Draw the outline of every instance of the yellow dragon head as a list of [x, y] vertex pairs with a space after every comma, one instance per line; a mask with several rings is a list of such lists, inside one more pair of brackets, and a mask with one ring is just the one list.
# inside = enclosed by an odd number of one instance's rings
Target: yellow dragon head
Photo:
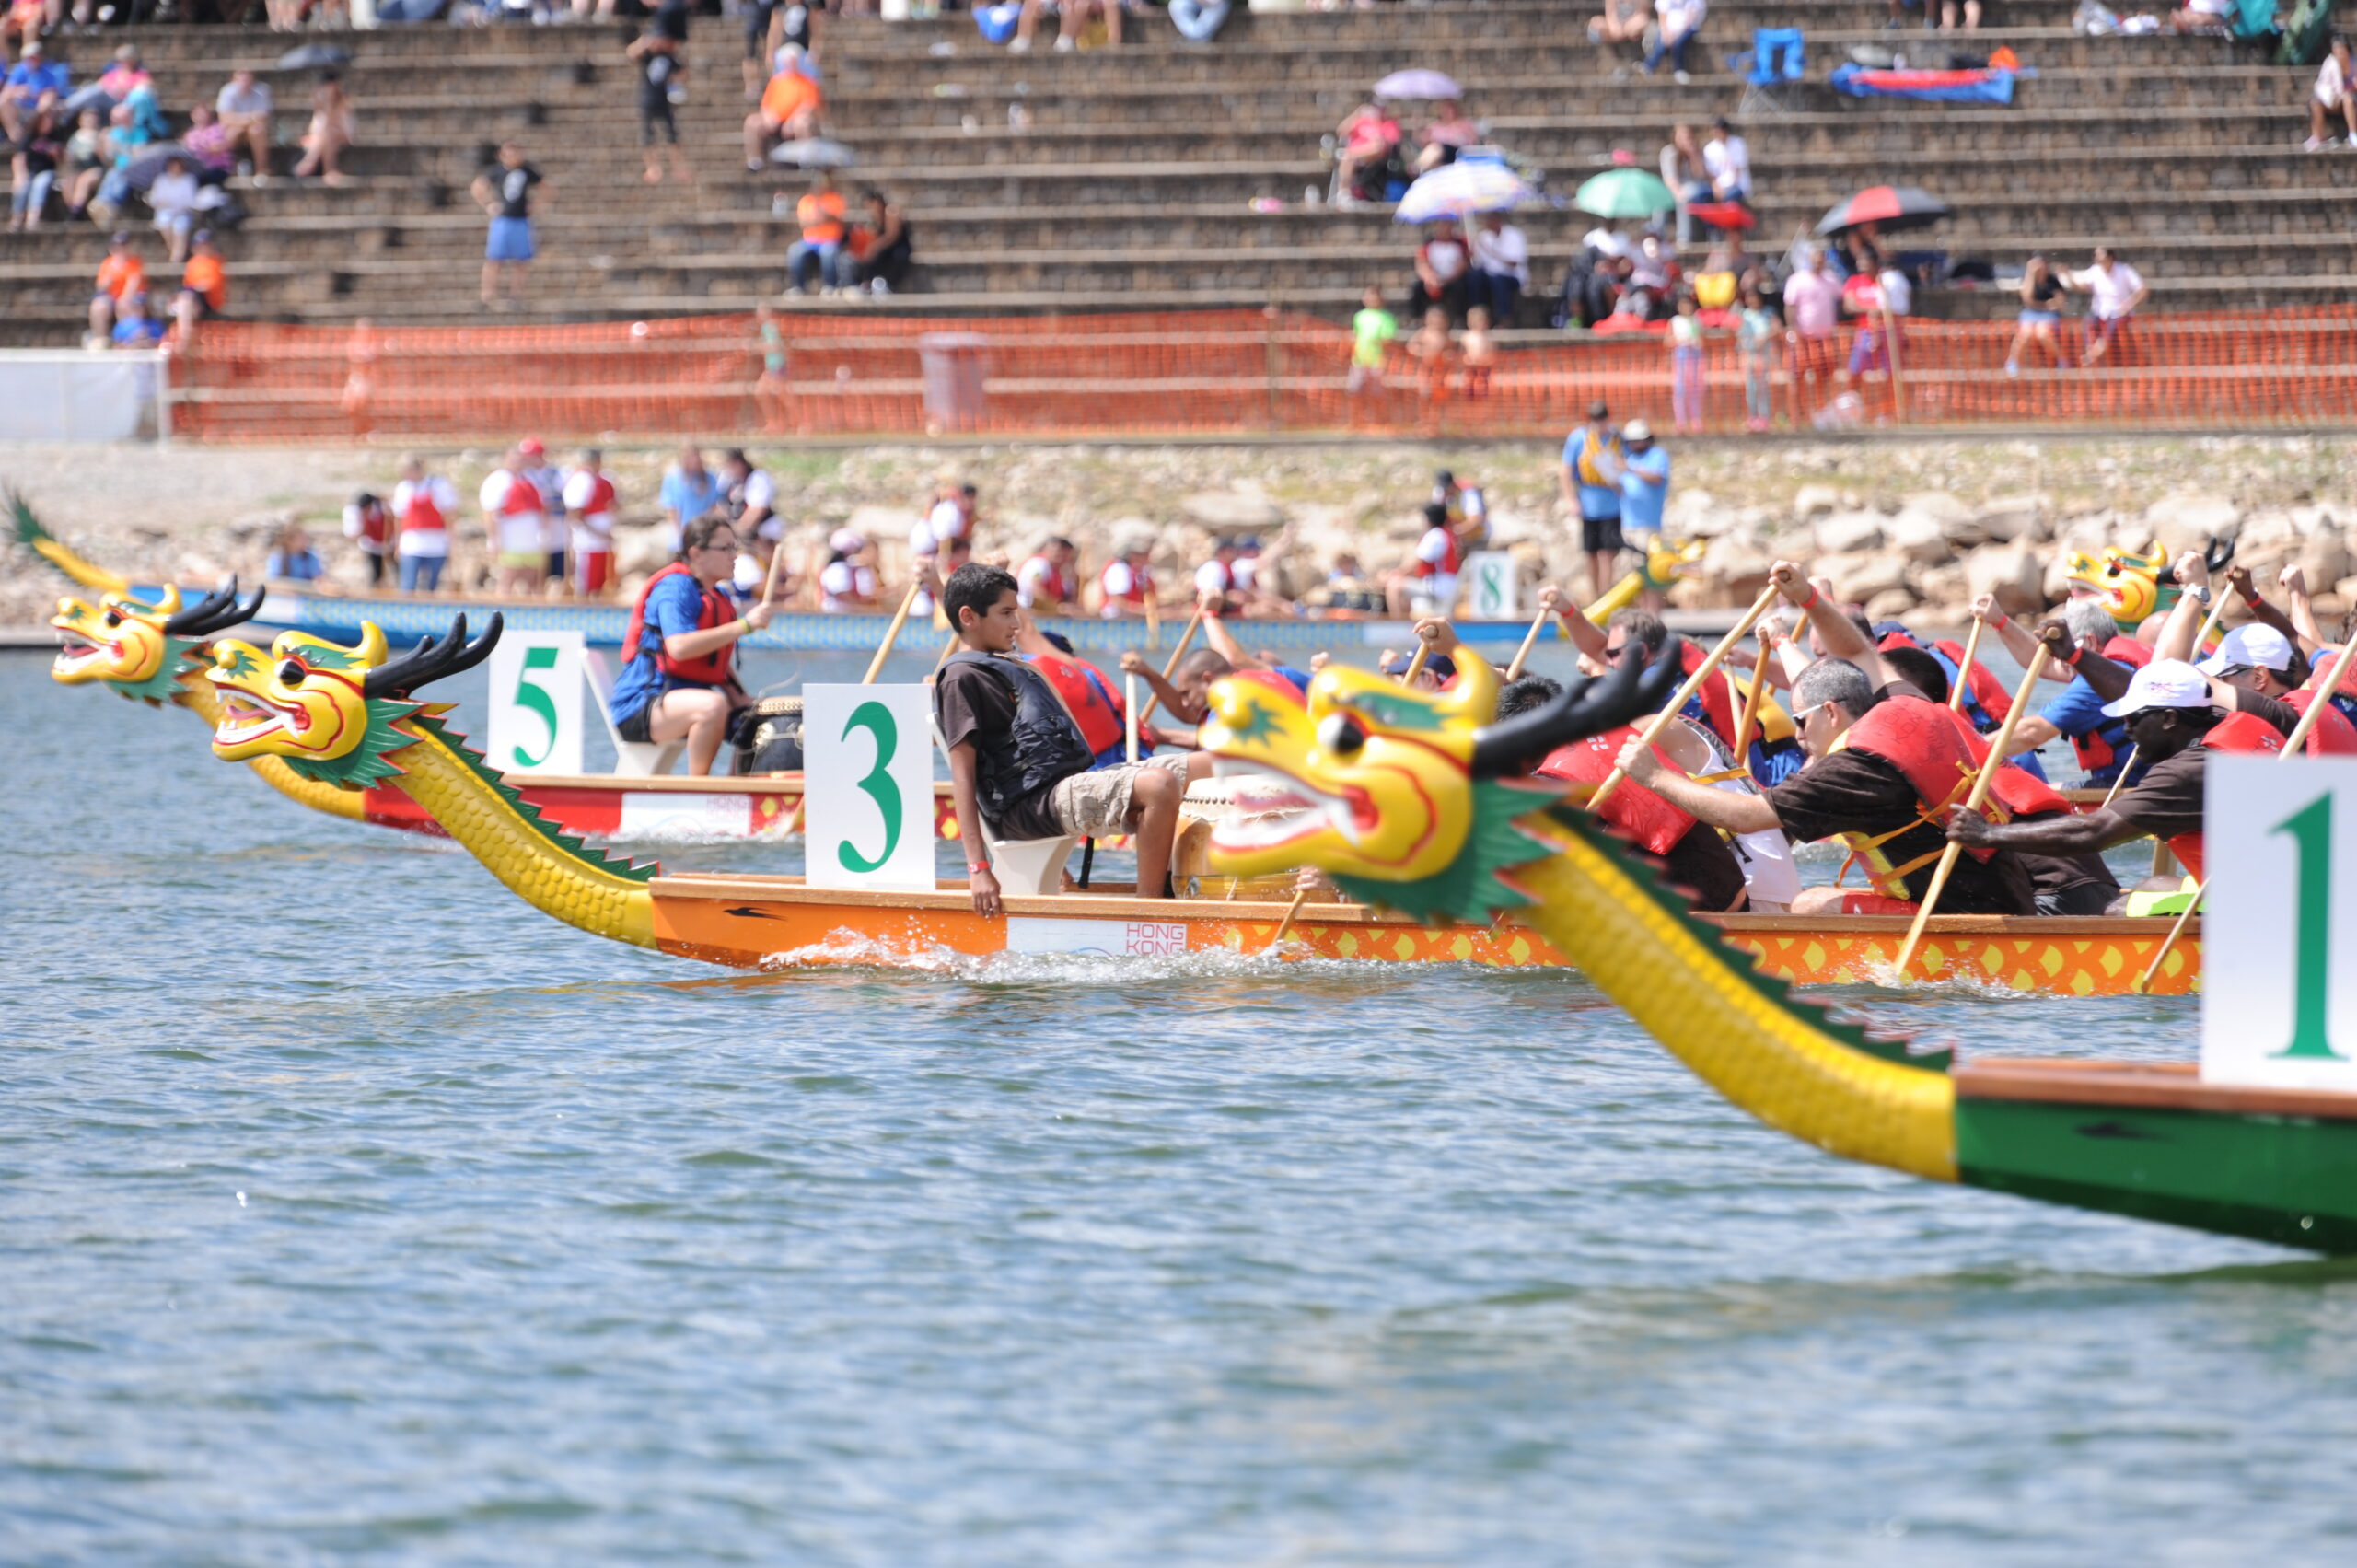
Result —
[[1675, 658], [1657, 659], [1650, 672], [1631, 658], [1597, 681], [1580, 683], [1541, 709], [1492, 724], [1499, 685], [1485, 661], [1469, 657], [1454, 689], [1441, 693], [1413, 691], [1364, 670], [1330, 665], [1311, 681], [1306, 709], [1281, 701], [1258, 684], [1225, 679], [1214, 687], [1200, 738], [1219, 775], [1237, 780], [1236, 810], [1213, 831], [1211, 858], [1221, 872], [1260, 877], [1306, 865], [1325, 871], [1353, 896], [1428, 918], [1486, 920], [1497, 910], [1527, 901], [1497, 875], [1547, 852], [1516, 826], [1517, 819], [1559, 798], [1559, 791], [1521, 779], [1522, 765], [1573, 739], [1624, 723], [1648, 702], [1664, 703], [1681, 674]]
[[[2069, 580], [2074, 588], [2103, 603], [2121, 631], [2131, 633], [2144, 619], [2166, 607], [2161, 579], [2168, 565], [2165, 552], [2155, 542], [2140, 554], [2109, 545], [2096, 557], [2073, 550], [2069, 558]], [[2166, 598], [2172, 603], [2176, 595], [2171, 590]]]
[[360, 645], [347, 648], [296, 631], [280, 633], [268, 651], [235, 639], [216, 645], [208, 678], [217, 689], [223, 710], [214, 738], [215, 755], [228, 761], [274, 754], [303, 777], [355, 789], [401, 772], [387, 757], [416, 739], [398, 726], [425, 705], [406, 697], [411, 688], [470, 667], [487, 656], [502, 625], [496, 614], [482, 639], [470, 645], [462, 615], [439, 645], [424, 639], [410, 654], [388, 663], [388, 644], [379, 627], [366, 621]]
[[61, 646], [52, 664], [52, 679], [67, 684], [102, 682], [124, 696], [158, 703], [174, 696], [179, 677], [202, 666], [201, 640], [250, 618], [260, 608], [261, 595], [240, 606], [234, 579], [227, 588], [185, 606], [179, 588], [166, 585], [149, 600], [126, 590], [110, 591], [95, 605], [74, 596], [61, 598], [49, 624], [61, 633]]

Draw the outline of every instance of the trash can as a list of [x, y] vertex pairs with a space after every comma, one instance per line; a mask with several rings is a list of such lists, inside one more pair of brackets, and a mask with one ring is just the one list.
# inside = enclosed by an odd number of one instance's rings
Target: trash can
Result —
[[920, 335], [918, 342], [923, 385], [923, 399], [929, 434], [981, 428], [987, 413], [986, 377], [988, 339], [972, 332], [935, 332]]

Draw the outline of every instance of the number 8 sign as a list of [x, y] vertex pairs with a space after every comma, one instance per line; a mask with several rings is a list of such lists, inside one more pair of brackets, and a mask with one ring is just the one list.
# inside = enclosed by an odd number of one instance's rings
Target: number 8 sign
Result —
[[2203, 1028], [2200, 1076], [2212, 1083], [2357, 1090], [2357, 761], [2220, 754], [2206, 760], [2204, 857], [2211, 882], [2201, 914]]
[[936, 881], [929, 690], [922, 685], [806, 685], [804, 719], [806, 873], [812, 887], [887, 890], [934, 890]]
[[583, 773], [583, 687], [584, 637], [579, 632], [540, 632], [507, 634], [493, 647], [490, 660], [490, 706], [486, 750], [493, 766], [503, 772], [573, 774]]

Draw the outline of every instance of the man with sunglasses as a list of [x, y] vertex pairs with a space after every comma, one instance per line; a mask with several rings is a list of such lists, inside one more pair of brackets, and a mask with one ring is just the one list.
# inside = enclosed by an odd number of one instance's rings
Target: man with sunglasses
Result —
[[[1947, 713], [1889, 668], [1866, 634], [1794, 563], [1778, 562], [1770, 575], [1785, 598], [1806, 616], [1829, 654], [1806, 668], [1794, 683], [1793, 712], [1809, 763], [1760, 795], [1736, 795], [1690, 779], [1632, 741], [1619, 760], [1630, 777], [1689, 815], [1735, 835], [1778, 829], [1794, 842], [1840, 838], [1867, 871], [1872, 891], [1825, 886], [1805, 889], [1791, 905], [1793, 913], [1910, 913], [1926, 890], [1946, 842], [1941, 819], [1962, 801], [1974, 772], [1973, 754]], [[2037, 911], [2032, 878], [2019, 857], [2005, 849], [1980, 849], [1957, 860], [1940, 905], [1948, 912], [2028, 915]]]
[[734, 663], [737, 642], [770, 621], [774, 608], [766, 598], [739, 612], [719, 587], [732, 577], [740, 542], [735, 525], [724, 517], [706, 515], [687, 524], [679, 561], [652, 575], [632, 608], [622, 649], [623, 667], [610, 698], [610, 715], [622, 739], [645, 744], [685, 738], [690, 775], [709, 776], [735, 712], [750, 700], [737, 679]]

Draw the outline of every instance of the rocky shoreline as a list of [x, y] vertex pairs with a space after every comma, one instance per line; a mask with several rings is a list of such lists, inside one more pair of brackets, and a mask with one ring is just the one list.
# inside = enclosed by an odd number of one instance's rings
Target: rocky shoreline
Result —
[[[1710, 540], [1701, 575], [1673, 590], [1673, 603], [1698, 609], [1747, 600], [1777, 555], [1810, 560], [1873, 613], [1953, 621], [1974, 595], [1989, 591], [2016, 613], [2060, 599], [2069, 551], [2160, 544], [2174, 550], [2228, 536], [2264, 583], [2284, 563], [2300, 563], [2328, 621], [2357, 606], [2357, 437], [1903, 438], [1777, 442], [1708, 440], [1674, 443], [1670, 531]], [[807, 560], [832, 529], [849, 525], [877, 541], [890, 576], [938, 473], [949, 469], [981, 487], [982, 556], [1021, 555], [1051, 532], [1073, 537], [1091, 570], [1127, 532], [1152, 531], [1166, 583], [1178, 581], [1220, 531], [1258, 533], [1293, 592], [1322, 581], [1334, 553], [1353, 551], [1371, 575], [1402, 562], [1418, 533], [1434, 469], [1446, 467], [1488, 492], [1497, 545], [1518, 554], [1526, 580], [1578, 581], [1577, 530], [1560, 503], [1553, 446], [1527, 443], [1436, 445], [1013, 446], [753, 449], [778, 480], [792, 562]], [[231, 570], [254, 579], [276, 533], [290, 521], [306, 525], [340, 585], [365, 583], [358, 554], [340, 535], [341, 508], [358, 489], [390, 492], [398, 453], [376, 450], [17, 446], [0, 447], [0, 482], [22, 493], [51, 528], [104, 563], [146, 577], [208, 582]], [[610, 451], [627, 517], [618, 563], [628, 580], [663, 559], [654, 493], [669, 450]], [[0, 625], [44, 621], [62, 584], [35, 559], [10, 545], [0, 581]], [[499, 454], [477, 449], [431, 454], [468, 498]]]

